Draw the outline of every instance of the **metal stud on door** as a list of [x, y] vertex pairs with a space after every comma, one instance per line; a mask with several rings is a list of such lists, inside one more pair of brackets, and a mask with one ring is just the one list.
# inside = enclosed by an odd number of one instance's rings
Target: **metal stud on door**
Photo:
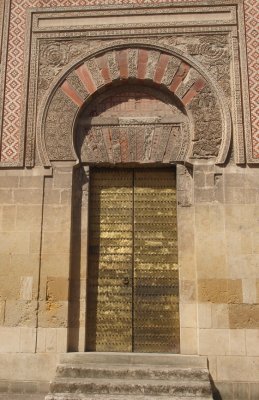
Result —
[[179, 352], [179, 303], [178, 284], [175, 173], [170, 169], [149, 169], [137, 170], [101, 169], [92, 171], [91, 179], [89, 249], [87, 350], [97, 351]]
[[132, 225], [133, 205], [133, 177], [132, 170], [111, 170], [97, 169], [92, 171], [90, 183], [90, 198], [89, 260], [88, 283], [87, 328], [87, 351], [132, 351], [132, 287], [133, 237]]

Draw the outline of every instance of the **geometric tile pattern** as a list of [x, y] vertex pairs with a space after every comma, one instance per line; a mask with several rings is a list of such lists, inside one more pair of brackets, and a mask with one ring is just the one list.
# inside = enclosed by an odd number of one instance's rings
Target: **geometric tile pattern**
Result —
[[258, 30], [259, 22], [259, 0], [246, 0], [245, 5], [245, 14], [247, 46], [248, 60], [250, 100], [252, 127], [253, 156], [253, 158], [259, 159], [259, 39], [259, 28]]
[[[17, 163], [19, 159], [19, 152], [21, 144], [21, 110], [23, 95], [23, 77], [24, 55], [25, 22], [26, 16], [26, 9], [30, 7], [61, 7], [109, 5], [122, 5], [131, 4], [140, 5], [190, 2], [194, 3], [198, 0], [47, 0], [10, 0], [11, 8], [8, 43], [7, 60], [7, 67], [4, 100], [4, 111], [3, 132], [1, 154], [1, 163]], [[256, 42], [258, 39], [258, 29], [257, 27], [259, 15], [259, 0], [245, 0], [246, 29], [247, 39], [248, 63], [250, 94], [251, 107], [253, 150], [254, 158], [259, 158], [259, 142], [258, 101], [258, 48], [256, 51]]]

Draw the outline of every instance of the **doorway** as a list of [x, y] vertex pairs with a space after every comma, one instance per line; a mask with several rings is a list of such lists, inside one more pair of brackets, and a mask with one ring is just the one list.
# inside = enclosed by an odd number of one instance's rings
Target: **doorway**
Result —
[[179, 353], [179, 334], [179, 293], [176, 209], [176, 174], [173, 168], [114, 169], [110, 168], [96, 168], [91, 170], [90, 177], [89, 238], [87, 296], [87, 322], [86, 351]]

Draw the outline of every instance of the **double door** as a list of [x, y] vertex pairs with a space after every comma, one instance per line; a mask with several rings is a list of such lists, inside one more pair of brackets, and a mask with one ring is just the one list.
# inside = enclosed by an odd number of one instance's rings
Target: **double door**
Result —
[[148, 352], [179, 352], [179, 299], [177, 255], [176, 192], [174, 169], [110, 169], [93, 169], [90, 176], [89, 241], [87, 297], [87, 351]]

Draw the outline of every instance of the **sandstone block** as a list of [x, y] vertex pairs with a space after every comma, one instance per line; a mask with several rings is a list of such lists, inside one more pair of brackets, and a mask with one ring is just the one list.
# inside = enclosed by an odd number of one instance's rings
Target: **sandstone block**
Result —
[[53, 352], [56, 353], [57, 351], [57, 333], [56, 328], [47, 328], [46, 331], [46, 352], [49, 353]]
[[181, 350], [181, 354], [187, 354], [191, 355], [193, 354], [197, 354], [197, 344], [198, 346], [197, 339], [197, 328], [181, 328], [180, 335], [181, 338], [180, 341]]
[[14, 192], [14, 203], [17, 204], [37, 204], [41, 205], [42, 203], [42, 190], [40, 189], [15, 189]]
[[242, 281], [243, 298], [243, 302], [248, 304], [252, 304], [256, 303], [256, 282], [253, 276], [252, 278], [244, 279]]
[[61, 190], [59, 189], [46, 189], [44, 192], [44, 203], [47, 204], [60, 204]]
[[72, 188], [72, 173], [64, 173], [58, 172], [60, 173], [56, 173], [54, 176], [53, 184], [54, 188]]
[[71, 206], [72, 199], [72, 195], [71, 190], [70, 190], [65, 189], [60, 191], [60, 203], [65, 205], [69, 205]]
[[5, 312], [5, 302], [4, 300], [0, 300], [0, 325], [3, 325], [4, 324]]
[[19, 205], [17, 206], [16, 227], [17, 231], [40, 231], [41, 229], [42, 207], [41, 205], [31, 205], [27, 206]]
[[215, 199], [215, 193], [214, 189], [210, 188], [198, 188], [200, 189], [195, 189], [194, 194], [195, 203], [197, 204], [200, 203], [206, 203], [213, 202]]
[[43, 184], [43, 177], [41, 176], [21, 176], [19, 179], [19, 186], [22, 188], [42, 188]]
[[198, 306], [198, 323], [199, 328], [211, 328], [212, 326], [212, 313], [211, 309], [212, 307], [211, 303], [199, 303]]
[[250, 393], [249, 384], [247, 383], [239, 382], [235, 382], [233, 386], [233, 395], [235, 400], [240, 400], [249, 399]]
[[47, 280], [47, 287], [46, 300], [49, 301], [64, 301], [68, 300], [69, 280], [63, 277], [48, 277]]
[[70, 251], [70, 233], [69, 231], [65, 232], [59, 231], [61, 232], [55, 231], [57, 232], [44, 232], [43, 235], [42, 253], [44, 254], [48, 253], [49, 254], [60, 254], [69, 253]]
[[230, 354], [233, 355], [239, 356], [244, 355], [242, 356], [246, 355], [246, 346], [245, 331], [243, 330], [236, 329], [232, 329], [229, 331], [230, 335]]
[[20, 295], [20, 299], [23, 300], [31, 301], [33, 296], [33, 277], [31, 276], [22, 276], [21, 278]]
[[247, 355], [250, 356], [259, 356], [259, 329], [248, 329], [244, 331], [243, 331], [245, 335], [246, 341], [246, 345]]
[[197, 232], [196, 237], [196, 252], [197, 268], [197, 272], [199, 279], [218, 279], [225, 278], [227, 274], [226, 251], [224, 233], [213, 233], [203, 231], [205, 232]]
[[194, 173], [194, 181], [195, 187], [200, 188], [204, 188], [205, 186], [205, 173], [202, 171], [198, 171]]
[[250, 400], [255, 400], [259, 399], [259, 384], [257, 383], [250, 383]]
[[47, 205], [44, 207], [43, 224], [43, 230], [46, 231], [66, 231], [70, 229], [71, 223], [71, 208], [67, 206]]
[[229, 314], [230, 328], [233, 329], [255, 329], [259, 328], [259, 304], [253, 304], [255, 305], [247, 304], [230, 304], [229, 307]]
[[14, 231], [15, 229], [16, 211], [16, 207], [15, 205], [11, 205], [7, 206], [7, 205], [2, 207], [2, 216], [0, 219], [0, 227], [1, 231], [5, 232], [10, 231]]
[[[14, 370], [15, 372], [15, 378], [19, 381], [28, 381], [29, 378], [32, 381], [38, 381], [45, 382], [50, 381], [53, 377], [55, 373], [56, 366], [58, 362], [59, 356], [53, 353], [45, 354], [33, 354], [29, 353], [11, 354], [12, 353], [4, 354], [0, 354], [0, 373], [1, 379], [14, 380]], [[1, 345], [1, 339], [0, 341], [0, 347]], [[26, 364], [26, 368], [24, 367]]]
[[0, 189], [0, 204], [12, 204], [14, 203], [14, 199], [13, 190], [11, 189]]
[[41, 328], [41, 330], [45, 332], [43, 333], [44, 337], [44, 348], [43, 352], [50, 353], [63, 353], [67, 351], [67, 336], [68, 332], [66, 328]]
[[232, 232], [242, 231], [246, 231], [247, 230], [251, 232], [251, 229], [256, 225], [255, 221], [256, 221], [253, 207], [249, 206], [250, 207], [244, 207], [243, 205], [231, 204], [226, 204], [225, 207], [226, 226], [226, 230]]
[[243, 298], [242, 293], [242, 280], [214, 279], [202, 279], [198, 281], [198, 298], [200, 302], [222, 303], [230, 303], [228, 304], [237, 303], [241, 303]]
[[224, 178], [225, 186], [228, 187], [236, 187], [240, 188], [245, 186], [245, 174], [236, 172], [237, 173], [226, 173], [224, 174]]
[[219, 392], [222, 399], [227, 400], [233, 400], [233, 383], [231, 382], [216, 382], [216, 387]]
[[0, 240], [1, 246], [0, 248], [1, 254], [14, 254], [12, 253], [28, 254], [29, 252], [29, 245], [30, 233], [28, 232], [3, 232], [5, 233], [0, 232]]
[[33, 277], [35, 281], [37, 281], [39, 264], [39, 254], [34, 254], [31, 253], [27, 254], [12, 254], [10, 262], [10, 270], [16, 275], [20, 277], [25, 276], [29, 276]]
[[45, 328], [63, 328], [67, 327], [68, 323], [68, 302], [62, 301], [57, 302], [49, 301], [42, 301], [40, 302], [39, 313], [39, 326]]
[[5, 353], [15, 353], [20, 351], [20, 328], [18, 327], [0, 327], [0, 352]]
[[203, 231], [208, 232], [210, 229], [210, 206], [208, 205], [196, 205], [195, 208], [195, 227], [198, 231], [205, 232]]
[[47, 253], [42, 255], [42, 260], [41, 258], [42, 266], [42, 272], [45, 277], [50, 276], [54, 277], [58, 277], [62, 276], [64, 277], [68, 276], [70, 263], [69, 253], [61, 254], [47, 254]]
[[256, 382], [258, 378], [259, 368], [259, 358], [257, 357], [230, 356], [218, 356], [217, 360], [218, 380], [221, 380], [233, 382]]
[[181, 327], [186, 328], [193, 328], [197, 326], [197, 306], [195, 303], [191, 304], [185, 303], [187, 304], [180, 304], [180, 319]]
[[36, 321], [36, 317], [37, 303], [36, 301], [12, 300], [6, 300], [5, 319], [5, 325], [11, 327], [21, 326], [26, 327], [35, 327]]
[[9, 272], [7, 276], [4, 270], [1, 270], [0, 275], [0, 283], [1, 281], [0, 290], [0, 299], [3, 300], [9, 299], [10, 300], [18, 300], [20, 295], [20, 277], [15, 275], [15, 274]]
[[20, 352], [25, 353], [35, 353], [36, 343], [36, 328], [21, 328], [20, 331]]
[[225, 201], [226, 203], [235, 204], [246, 204], [246, 190], [242, 188], [237, 188], [225, 187]]
[[196, 283], [195, 281], [187, 280], [180, 280], [180, 299], [181, 303], [190, 303], [196, 301], [197, 296]]
[[230, 350], [229, 345], [229, 330], [225, 329], [199, 329], [199, 351], [201, 355], [228, 355]]
[[207, 188], [214, 188], [215, 182], [215, 176], [214, 172], [210, 173], [208, 172], [206, 173], [205, 174], [205, 184]]
[[12, 189], [13, 188], [18, 187], [19, 179], [19, 177], [17, 176], [1, 176], [0, 179], [0, 187], [3, 188], [8, 188]]
[[215, 328], [228, 328], [229, 326], [229, 309], [228, 304], [211, 304], [212, 322], [212, 327]]
[[46, 330], [47, 328], [38, 327], [37, 330], [36, 334], [37, 336], [37, 343], [36, 352], [39, 353], [45, 353], [46, 351]]
[[37, 254], [37, 256], [40, 252], [41, 242], [41, 232], [36, 232], [36, 231], [34, 232], [30, 232], [29, 239], [29, 253], [32, 254]]

